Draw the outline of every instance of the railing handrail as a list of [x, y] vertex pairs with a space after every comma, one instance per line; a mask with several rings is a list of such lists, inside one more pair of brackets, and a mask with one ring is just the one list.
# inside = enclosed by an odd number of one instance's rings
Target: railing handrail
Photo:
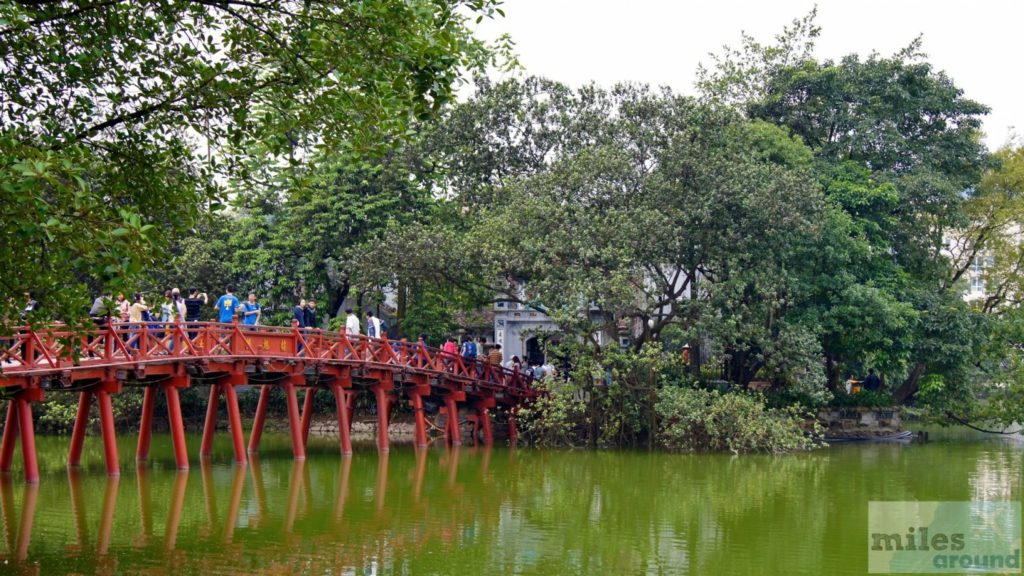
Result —
[[[179, 319], [174, 321], [109, 322], [103, 327], [74, 330], [64, 325], [55, 325], [33, 328], [27, 325], [11, 336], [0, 337], [0, 382], [4, 376], [44, 375], [55, 372], [101, 366], [132, 364], [180, 359], [222, 358], [227, 357], [300, 359], [304, 361], [351, 362], [409, 368], [469, 380], [483, 386], [528, 392], [532, 390], [532, 376], [487, 361], [478, 356], [470, 361], [457, 353], [451, 354], [417, 340], [379, 338], [361, 334], [350, 337], [344, 330], [334, 331], [315, 328], [298, 328], [295, 321], [292, 326], [247, 325], [236, 322], [228, 323], [202, 321], [192, 322]], [[269, 341], [252, 343], [261, 336], [278, 339], [279, 351], [260, 347]]]

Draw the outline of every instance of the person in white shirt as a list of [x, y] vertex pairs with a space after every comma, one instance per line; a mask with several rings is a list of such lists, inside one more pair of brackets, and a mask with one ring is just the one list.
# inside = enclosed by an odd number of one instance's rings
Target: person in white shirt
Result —
[[367, 318], [367, 334], [372, 337], [378, 338], [382, 338], [381, 329], [381, 321], [376, 317], [372, 311], [368, 311], [366, 314]]
[[184, 299], [181, 297], [179, 288], [172, 288], [172, 302], [177, 310], [176, 318], [181, 321], [184, 322], [187, 316], [187, 308]]
[[358, 336], [360, 333], [360, 322], [358, 318], [354, 313], [352, 309], [347, 309], [346, 312], [347, 315], [345, 324], [346, 330], [346, 335], [353, 336]]

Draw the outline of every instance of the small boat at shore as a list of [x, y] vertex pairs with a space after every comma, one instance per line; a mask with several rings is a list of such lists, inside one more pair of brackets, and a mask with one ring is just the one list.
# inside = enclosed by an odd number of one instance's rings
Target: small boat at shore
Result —
[[901, 443], [908, 443], [912, 441], [914, 436], [913, 432], [909, 431], [898, 431], [893, 433], [881, 434], [853, 433], [848, 435], [836, 436], [825, 436], [825, 441], [829, 443], [870, 442]]

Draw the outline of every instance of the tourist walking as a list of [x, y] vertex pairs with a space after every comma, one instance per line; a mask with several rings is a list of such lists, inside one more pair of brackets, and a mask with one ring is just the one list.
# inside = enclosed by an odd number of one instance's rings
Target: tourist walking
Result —
[[311, 329], [319, 327], [316, 311], [316, 301], [312, 298], [307, 301], [304, 311], [304, 324], [306, 328]]
[[185, 319], [188, 322], [200, 322], [202, 306], [208, 304], [208, 295], [204, 292], [200, 292], [195, 288], [189, 289], [189, 297], [184, 300], [186, 310]]
[[242, 324], [249, 326], [258, 326], [261, 315], [261, 308], [259, 304], [256, 300], [256, 295], [253, 291], [248, 294], [248, 300], [242, 304]]
[[358, 318], [352, 309], [346, 309], [346, 314], [345, 331], [347, 336], [358, 336], [360, 333], [360, 323]]
[[876, 375], [873, 368], [869, 368], [868, 375], [865, 379], [863, 385], [864, 389], [870, 391], [877, 391], [881, 389], [881, 382], [880, 378]]
[[150, 310], [149, 306], [145, 303], [144, 296], [140, 293], [133, 293], [133, 302], [129, 309], [129, 322], [138, 323], [143, 321], [143, 313]]
[[503, 358], [503, 354], [500, 349], [502, 348], [500, 344], [495, 344], [490, 350], [487, 357], [488, 361], [491, 365], [497, 366], [501, 366]]
[[165, 290], [164, 295], [164, 300], [160, 306], [160, 322], [172, 322], [175, 317], [175, 308], [172, 299], [172, 294], [170, 290]]
[[123, 292], [118, 292], [116, 304], [117, 320], [120, 322], [129, 322], [129, 311], [131, 303], [125, 296]]
[[381, 338], [381, 321], [374, 315], [373, 311], [367, 311], [366, 315], [367, 319], [367, 335], [374, 338]]
[[174, 287], [171, 291], [171, 295], [172, 303], [175, 308], [175, 319], [181, 321], [185, 321], [187, 313], [187, 307], [184, 300], [181, 296], [180, 290]]
[[[133, 302], [129, 309], [129, 321], [132, 323], [141, 323], [145, 320], [149, 321], [149, 307], [146, 303], [141, 293], [133, 293]], [[132, 348], [138, 350], [140, 337], [136, 335], [132, 344]], [[139, 329], [138, 325], [132, 328]]]
[[34, 292], [25, 292], [26, 304], [20, 315], [21, 322], [27, 322], [31, 316], [35, 316], [40, 308], [40, 304], [35, 298]]
[[112, 296], [112, 292], [105, 292], [95, 299], [90, 309], [89, 314], [91, 320], [95, 323], [98, 328], [104, 328], [107, 326], [111, 313], [110, 305]]
[[454, 361], [458, 353], [458, 347], [453, 337], [449, 336], [446, 340], [442, 347], [443, 360], [445, 365], [448, 370], [452, 370], [454, 366]]
[[469, 364], [475, 362], [477, 355], [477, 347], [470, 336], [463, 336], [460, 353], [464, 360]]
[[234, 287], [228, 286], [225, 291], [226, 293], [219, 298], [216, 304], [219, 322], [224, 323], [231, 323], [235, 317], [237, 310], [241, 304], [238, 299], [234, 294]]

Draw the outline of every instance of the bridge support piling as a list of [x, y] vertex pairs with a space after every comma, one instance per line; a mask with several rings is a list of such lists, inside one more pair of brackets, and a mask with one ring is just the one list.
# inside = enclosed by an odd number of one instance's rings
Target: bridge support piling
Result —
[[177, 384], [173, 382], [165, 388], [165, 393], [168, 409], [168, 416], [175, 456], [176, 466], [178, 470], [189, 470], [189, 464], [183, 420], [180, 404], [180, 398]]
[[302, 437], [303, 445], [307, 444], [310, 429], [314, 403], [315, 399], [316, 388], [311, 387], [307, 387], [305, 391], [301, 417]]
[[261, 388], [249, 442], [248, 451], [253, 454], [258, 453], [264, 426], [269, 399], [272, 388], [270, 385], [263, 385]]
[[246, 448], [244, 438], [244, 432], [242, 426], [236, 391], [234, 387], [234, 383], [229, 383], [223, 387], [225, 398], [227, 404], [230, 430], [232, 438], [235, 462], [239, 464], [247, 464], [247, 459]]
[[220, 384], [213, 384], [210, 389], [208, 404], [201, 443], [200, 454], [200, 458], [209, 458], [212, 454], [212, 447], [216, 424], [217, 414], [219, 406]]
[[[154, 409], [156, 389], [151, 386], [144, 389], [144, 394], [141, 415], [139, 435], [136, 454], [136, 461], [143, 462], [148, 460], [151, 442], [152, 432], [152, 421]], [[78, 424], [76, 419], [76, 430]], [[74, 447], [74, 438], [72, 441]]]
[[446, 437], [447, 443], [452, 446], [462, 446], [461, 433], [459, 424], [458, 407], [454, 395], [449, 394], [445, 399], [446, 410], [447, 414]]
[[424, 410], [422, 397], [419, 393], [415, 392], [410, 394], [410, 399], [413, 407], [415, 419], [414, 436], [415, 444], [417, 448], [424, 448], [428, 446]]
[[17, 440], [20, 414], [20, 409], [18, 401], [15, 397], [8, 400], [7, 413], [2, 441], [0, 444], [0, 472], [8, 473], [12, 467], [15, 444]]
[[372, 387], [376, 397], [377, 414], [378, 418], [377, 435], [377, 446], [379, 452], [389, 452], [389, 447], [388, 426], [389, 400], [386, 388], [381, 382]]
[[[303, 442], [300, 417], [298, 405], [296, 388], [294, 382], [286, 381], [283, 385], [286, 395], [289, 421], [294, 459], [299, 460], [305, 460], [305, 447]], [[304, 376], [300, 375], [297, 377], [293, 376], [292, 379], [298, 379], [304, 382]]]
[[80, 459], [84, 443], [93, 394], [91, 391], [85, 390], [80, 393], [79, 398], [79, 403], [73, 428], [67, 464], [72, 467], [76, 467], [80, 465]]
[[112, 402], [109, 391], [102, 388], [96, 392], [99, 407], [102, 436], [107, 472], [108, 476], [119, 476], [120, 474]]
[[30, 402], [24, 398], [18, 398], [20, 406], [19, 431], [21, 436], [22, 452], [24, 467], [24, 475], [26, 483], [31, 484], [37, 484], [39, 481], [39, 474], [37, 456], [35, 445], [33, 420]]
[[348, 393], [340, 384], [332, 383], [330, 387], [335, 397], [338, 424], [341, 455], [348, 456], [352, 455], [351, 432], [348, 405]]
[[[478, 421], [483, 434], [484, 446], [489, 447], [493, 446], [493, 434], [489, 412], [486, 404], [481, 403], [477, 408]], [[474, 443], [476, 440], [474, 437]]]

